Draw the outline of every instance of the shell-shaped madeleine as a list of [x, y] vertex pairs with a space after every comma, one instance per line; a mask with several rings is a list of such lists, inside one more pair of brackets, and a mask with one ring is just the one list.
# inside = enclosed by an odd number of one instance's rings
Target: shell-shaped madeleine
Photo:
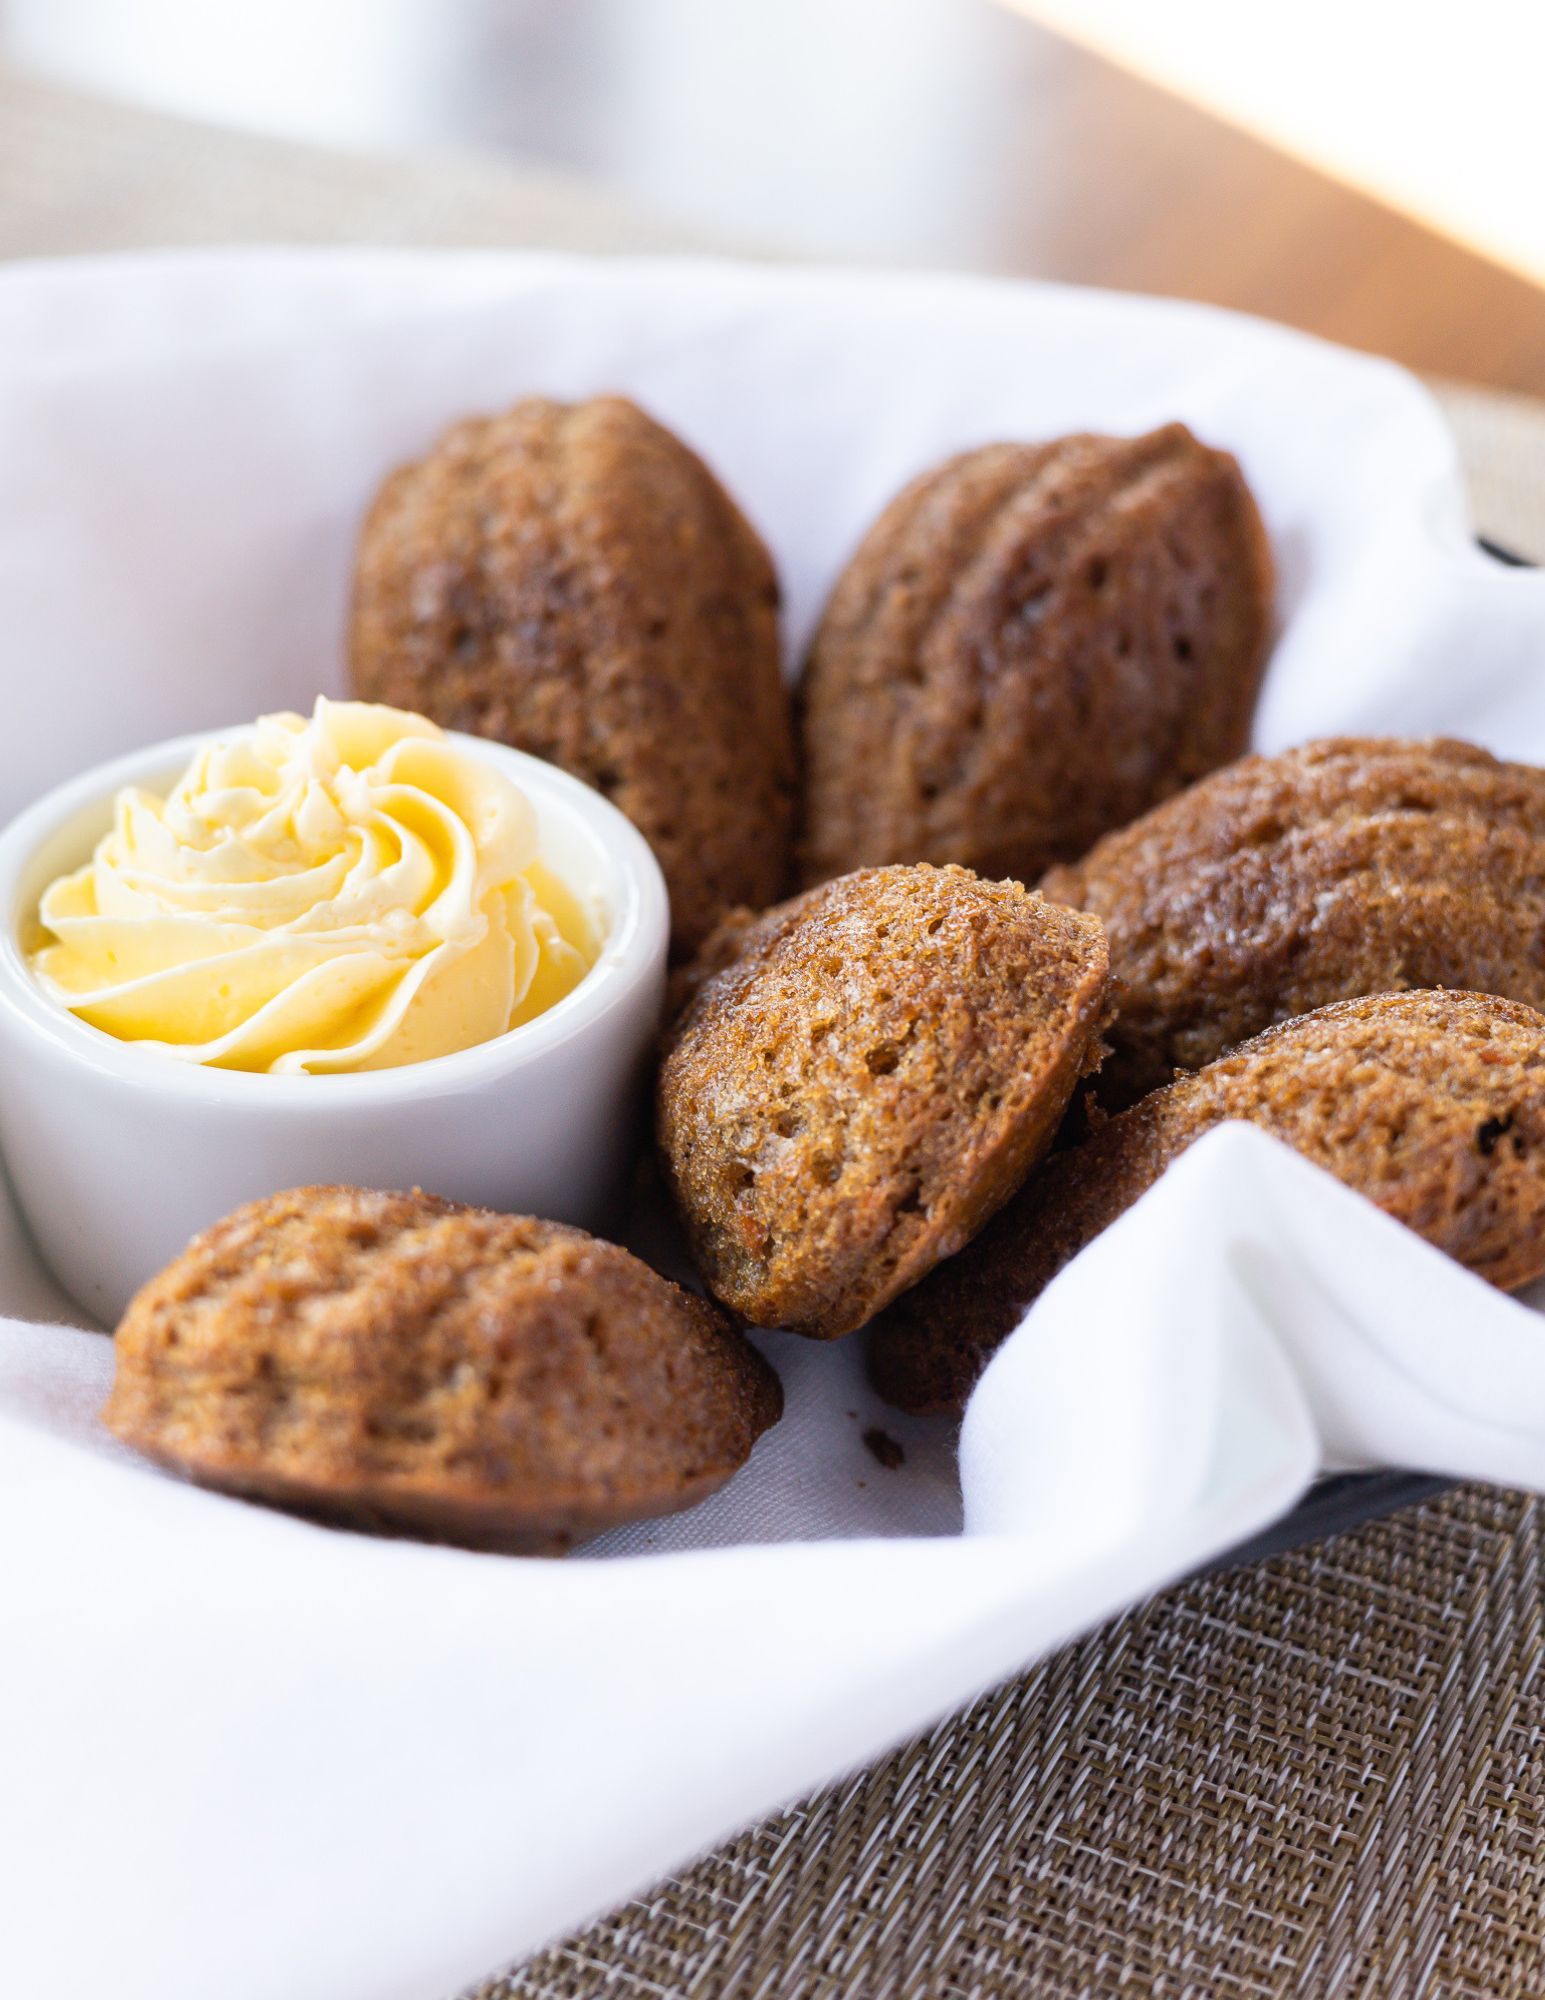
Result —
[[1226, 1120], [1244, 1120], [1280, 1139], [1470, 1269], [1506, 1291], [1545, 1275], [1545, 1018], [1527, 1006], [1475, 993], [1409, 991], [1339, 1002], [1273, 1028], [1195, 1074], [1182, 1077], [1106, 1123], [1086, 1142], [1049, 1160], [973, 1245], [896, 1302], [871, 1330], [869, 1373], [882, 1394], [905, 1410], [950, 1410], [962, 1405], [986, 1362], [1057, 1272], [1144, 1193], [1192, 1142]]
[[1271, 1024], [1340, 999], [1404, 988], [1444, 987], [1491, 992], [1545, 1009], [1545, 770], [1499, 761], [1476, 747], [1449, 740], [1329, 739], [1276, 756], [1243, 759], [1099, 843], [1078, 865], [1054, 870], [1041, 885], [1050, 898], [1097, 914], [1106, 927], [1122, 999], [1097, 1093], [1104, 1108], [1119, 1109], [1182, 1070], [1196, 1069]]
[[519, 1552], [556, 1552], [616, 1524], [676, 1511], [723, 1485], [782, 1411], [778, 1377], [719, 1310], [661, 1277], [627, 1251], [564, 1225], [479, 1210], [423, 1194], [315, 1186], [252, 1202], [204, 1232], [132, 1301], [116, 1334], [117, 1374], [105, 1421], [134, 1448], [201, 1484], [346, 1523]]
[[987, 883], [959, 868], [922, 866], [861, 870], [710, 938], [687, 983], [696, 986], [671, 1031], [657, 1090], [658, 1136], [676, 1200], [710, 1290], [749, 1321], [827, 1338], [851, 1331], [971, 1236], [1011, 1194], [1048, 1145], [1079, 1077], [1098, 1061], [1108, 977], [1100, 926], [1011, 883]]
[[674, 950], [688, 952], [727, 906], [769, 902], [787, 887], [795, 797], [792, 721], [780, 666], [777, 581], [766, 548], [707, 466], [680, 440], [625, 399], [608, 396], [570, 405], [538, 398], [452, 428], [423, 458], [386, 479], [366, 519], [358, 553], [350, 636], [352, 683], [359, 696], [423, 713], [444, 726], [490, 737], [554, 762], [595, 786], [631, 818], [653, 845], [670, 889]]
[[996, 443], [954, 458], [912, 482], [882, 513], [837, 583], [810, 650], [800, 696], [806, 795], [801, 867], [809, 882], [872, 863], [931, 860], [1027, 881], [1245, 750], [1271, 632], [1272, 563], [1260, 517], [1235, 461], [1174, 424], [1134, 440], [1080, 434], [1041, 445]]

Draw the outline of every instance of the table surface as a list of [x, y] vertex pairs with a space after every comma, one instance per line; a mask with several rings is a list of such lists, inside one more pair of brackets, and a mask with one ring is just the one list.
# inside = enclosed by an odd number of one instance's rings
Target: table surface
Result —
[[[1222, 2000], [1449, 1995], [1506, 2000], [1545, 1993], [1545, 1619], [1540, 1560], [1545, 1510], [1528, 1496], [1466, 1489], [1316, 1548], [1184, 1585], [1109, 1625], [851, 1779], [764, 1821], [667, 1883], [479, 1990], [478, 2000], [659, 2000], [659, 1996], [1097, 1996], [1136, 1992]], [[346, 157], [198, 128], [87, 100], [0, 69], [0, 255], [188, 242], [270, 239], [536, 244], [602, 251], [703, 245], [680, 227], [650, 222], [563, 177], [447, 160], [430, 163]], [[1461, 442], [1482, 530], [1545, 559], [1545, 403], [1451, 388], [1442, 397]]]
[[[379, 9], [339, 0], [249, 10], [169, 8], [152, 0], [115, 0], [115, 8], [0, 7], [0, 57], [20, 49], [134, 95], [328, 142], [401, 150], [455, 147], [543, 168], [549, 219], [563, 175], [578, 175], [717, 243], [759, 241], [783, 253], [942, 265], [1189, 296], [1264, 314], [1433, 373], [1545, 395], [1545, 291], [1055, 35], [993, 0], [569, 0], [400, 0]], [[352, 202], [350, 233], [381, 239], [523, 240], [514, 215], [532, 196], [438, 163], [418, 181], [359, 159], [330, 167], [249, 138], [202, 142], [209, 187], [171, 171], [178, 132], [122, 113], [82, 120], [55, 106], [51, 162], [74, 168], [60, 189], [39, 190], [22, 148], [38, 114], [0, 138], [0, 237], [12, 248], [258, 233], [321, 236]], [[604, 225], [594, 197], [576, 196], [571, 222], [589, 243]], [[98, 170], [110, 151], [129, 177], [114, 188]]]

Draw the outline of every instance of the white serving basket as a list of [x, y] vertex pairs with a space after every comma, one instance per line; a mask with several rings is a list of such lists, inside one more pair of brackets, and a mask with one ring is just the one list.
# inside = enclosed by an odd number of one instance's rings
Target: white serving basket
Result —
[[[341, 1534], [181, 1485], [131, 1458], [95, 1425], [112, 1358], [102, 1335], [39, 1322], [67, 1316], [8, 1219], [0, 1234], [0, 1740], [0, 1992], [142, 2000], [429, 2000], [538, 1945], [762, 1811], [852, 1766], [1102, 1617], [1267, 1527], [1330, 1465], [1399, 1467], [1545, 1487], [1545, 1331], [1530, 1306], [1503, 1298], [1260, 1133], [1232, 1126], [1206, 1138], [1050, 1288], [982, 1380], [957, 1447], [951, 1427], [885, 1412], [865, 1387], [857, 1345], [763, 1340], [785, 1379], [789, 1413], [731, 1487], [686, 1517], [622, 1531], [565, 1564], [481, 1556]], [[1338, 731], [1450, 732], [1545, 762], [1545, 577], [1504, 571], [1473, 550], [1453, 447], [1428, 396], [1393, 367], [1209, 309], [1022, 285], [543, 257], [267, 251], [47, 264], [0, 273], [0, 624], [5, 652], [0, 814], [83, 768], [164, 738], [338, 692], [352, 544], [375, 483], [455, 418], [531, 394], [630, 393], [707, 456], [771, 543], [785, 586], [791, 661], [862, 529], [903, 479], [950, 451], [999, 438], [1143, 429], [1176, 416], [1241, 457], [1282, 567], [1281, 631], [1258, 719], [1264, 749]], [[883, 1469], [862, 1444], [876, 1422], [904, 1446], [905, 1465]]]

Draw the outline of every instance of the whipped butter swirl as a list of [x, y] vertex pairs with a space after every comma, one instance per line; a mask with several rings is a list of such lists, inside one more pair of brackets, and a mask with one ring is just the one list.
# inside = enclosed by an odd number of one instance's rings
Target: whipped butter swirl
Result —
[[204, 745], [166, 797], [128, 787], [115, 798], [113, 824], [87, 865], [46, 889], [37, 914], [44, 937], [30, 960], [41, 983], [66, 1008], [105, 1032], [191, 1063], [285, 1074], [381, 1069], [424, 1060], [480, 1044], [542, 1013], [576, 985], [596, 958], [596, 936], [578, 897], [541, 862], [535, 814], [522, 792], [494, 766], [459, 748], [429, 720], [381, 705], [318, 700], [313, 716], [271, 714], [237, 737]]

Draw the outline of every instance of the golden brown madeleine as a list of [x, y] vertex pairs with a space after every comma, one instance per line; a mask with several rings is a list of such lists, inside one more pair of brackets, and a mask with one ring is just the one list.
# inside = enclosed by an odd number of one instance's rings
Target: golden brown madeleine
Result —
[[1273, 572], [1263, 524], [1235, 461], [1174, 424], [1136, 440], [1079, 435], [1041, 445], [997, 444], [963, 454], [915, 480], [884, 511], [837, 583], [810, 652], [799, 700], [807, 787], [801, 863], [807, 882], [873, 862], [959, 861], [985, 875], [1034, 880], [1050, 863], [1079, 856], [1099, 836], [1244, 751], [1269, 645]]
[[658, 1133], [668, 1175], [701, 1268], [714, 1294], [751, 1321], [828, 1339], [853, 1330], [940, 1259], [961, 1247], [1012, 1193], [1049, 1143], [1078, 1077], [1098, 1061], [1107, 982], [1107, 954], [1098, 924], [1058, 909], [1016, 883], [988, 883], [957, 867], [913, 866], [865, 870], [814, 890], [750, 922], [731, 920], [727, 952], [708, 939], [704, 974], [670, 1032], [657, 1090]]
[[1274, 757], [1245, 759], [1100, 842], [1079, 865], [1052, 871], [1041, 885], [1049, 898], [1097, 913], [1107, 928], [1122, 1003], [1097, 1091], [1103, 1106], [1119, 1109], [1182, 1070], [1196, 1069], [1270, 1024], [1342, 998], [1406, 988], [1449, 987], [1489, 991], [1545, 1008], [1545, 770], [1498, 761], [1472, 745], [1443, 740], [1331, 739]]
[[783, 1407], [778, 1377], [718, 1309], [665, 1280], [624, 1250], [562, 1225], [479, 1210], [426, 1195], [315, 1186], [246, 1205], [201, 1235], [132, 1301], [116, 1334], [117, 1375], [104, 1420], [129, 1445], [199, 1483], [335, 1520], [516, 1552], [555, 1552], [621, 1523], [670, 1512], [705, 1498], [736, 1471]]
[[1474, 993], [1411, 991], [1343, 1001], [1273, 1028], [1217, 1062], [1152, 1094], [1104, 1125], [1089, 1141], [1048, 1161], [974, 1245], [897, 1302], [873, 1327], [868, 1365], [875, 1385], [890, 1402], [912, 1411], [957, 1409], [990, 1356], [1057, 1272], [1145, 1192], [1197, 1137], [1228, 1119], [1246, 1120], [1280, 1139], [1469, 1268], [1507, 1291], [1545, 1274], [1545, 1018], [1524, 1005]]
[[350, 640], [353, 689], [361, 696], [424, 713], [444, 726], [490, 737], [557, 763], [603, 791], [650, 839], [669, 883], [675, 951], [690, 950], [727, 905], [768, 902], [786, 889], [795, 801], [792, 723], [780, 666], [776, 576], [763, 544], [708, 468], [681, 441], [623, 398], [607, 397], [572, 405], [530, 398], [503, 415], [459, 423], [421, 460], [394, 471], [380, 490], [361, 533]]

